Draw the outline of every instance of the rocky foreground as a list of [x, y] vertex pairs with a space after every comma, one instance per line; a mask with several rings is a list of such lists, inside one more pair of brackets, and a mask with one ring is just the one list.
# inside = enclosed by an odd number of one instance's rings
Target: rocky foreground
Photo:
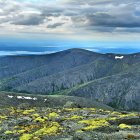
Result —
[[140, 140], [140, 114], [136, 112], [119, 112], [93, 108], [58, 108], [36, 107], [28, 108], [23, 105], [17, 107], [3, 108], [0, 109], [0, 140], [118, 140], [133, 139]]

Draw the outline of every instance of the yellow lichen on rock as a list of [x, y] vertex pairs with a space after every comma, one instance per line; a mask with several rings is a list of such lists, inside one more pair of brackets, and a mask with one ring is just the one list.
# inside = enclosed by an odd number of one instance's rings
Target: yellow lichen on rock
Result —
[[132, 127], [132, 126], [124, 124], [120, 124], [119, 127], [121, 129], [131, 129]]
[[40, 115], [36, 113], [31, 115], [33, 117], [39, 117]]
[[116, 111], [114, 111], [110, 114], [115, 115], [121, 115], [121, 113]]
[[75, 115], [71, 116], [72, 117], [65, 119], [68, 120], [72, 120], [83, 119], [83, 116], [80, 116]]
[[64, 111], [68, 112], [77, 111], [80, 109], [78, 108], [64, 108]]
[[118, 116], [121, 118], [130, 117], [134, 117], [139, 115], [136, 113], [128, 113], [130, 114], [124, 114]]
[[117, 117], [111, 117], [107, 118], [107, 120], [113, 121], [117, 120]]
[[55, 118], [59, 116], [60, 115], [54, 112], [51, 113], [49, 113], [48, 117], [51, 118]]
[[107, 110], [103, 112], [110, 114], [112, 112], [108, 110]]
[[109, 126], [109, 123], [104, 119], [93, 119], [91, 120], [83, 120], [78, 122], [80, 123], [88, 125], [87, 126], [81, 129], [84, 130], [91, 130], [95, 129], [106, 126]]
[[13, 134], [13, 132], [8, 130], [4, 132], [6, 135]]
[[[89, 125], [91, 126], [89, 126], [82, 128], [82, 130], [87, 131], [99, 128], [99, 126]], [[101, 127], [101, 126], [100, 125], [100, 127]]]
[[38, 137], [33, 137], [33, 140], [42, 140]]
[[27, 132], [30, 132], [32, 129], [39, 128], [39, 125], [36, 124], [32, 125], [34, 124], [30, 125], [24, 126], [21, 128]]
[[7, 116], [0, 116], [0, 119], [7, 119]]
[[25, 110], [23, 111], [23, 115], [27, 115], [33, 112], [35, 112], [35, 109], [31, 109], [29, 110]]
[[49, 119], [46, 117], [38, 117], [33, 121], [43, 123]]
[[52, 135], [56, 135], [60, 127], [60, 125], [56, 122], [54, 122], [47, 127], [42, 128], [34, 133], [35, 136], [41, 136], [45, 135], [49, 136]]
[[18, 130], [17, 132], [18, 134], [22, 134], [26, 132], [26, 130]]
[[32, 137], [33, 139], [33, 135], [31, 134], [23, 134], [20, 138], [20, 140], [33, 140]]

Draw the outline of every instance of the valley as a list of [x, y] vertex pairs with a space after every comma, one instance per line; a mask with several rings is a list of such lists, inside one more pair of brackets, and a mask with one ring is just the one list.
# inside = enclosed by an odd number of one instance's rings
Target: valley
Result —
[[34, 94], [47, 95], [62, 95], [82, 97], [89, 99], [98, 101], [118, 109], [127, 110], [132, 110], [139, 111], [140, 107], [140, 94], [139, 96], [140, 88], [140, 78], [139, 74], [140, 70], [140, 53], [130, 54], [102, 54], [89, 51], [81, 49], [71, 49], [55, 53], [43, 55], [31, 55], [23, 56], [21, 55], [0, 57], [0, 90], [10, 92]]

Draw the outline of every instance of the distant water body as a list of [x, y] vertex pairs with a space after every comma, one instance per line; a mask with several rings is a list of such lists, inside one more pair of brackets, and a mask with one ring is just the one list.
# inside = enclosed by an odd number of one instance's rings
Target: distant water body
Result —
[[[9, 55], [22, 55], [37, 54], [35, 55], [40, 54], [48, 54], [58, 52], [64, 50], [70, 49], [72, 47], [48, 47], [50, 46], [46, 47], [15, 47], [11, 46], [13, 47], [0, 47], [0, 56]], [[135, 48], [124, 48], [126, 49], [122, 48], [97, 48], [93, 47], [95, 48], [89, 47], [91, 48], [84, 47], [86, 48], [82, 47], [77, 47], [75, 48], [80, 48], [95, 52], [102, 53], [113, 53], [124, 54], [128, 54], [133, 53], [140, 52], [140, 51], [139, 47], [137, 50], [137, 48], [133, 49]]]
[[57, 52], [64, 50], [66, 50], [72, 48], [77, 48], [86, 49], [94, 52], [103, 53], [113, 53], [124, 54], [128, 54], [133, 53], [140, 52], [140, 45], [139, 47], [140, 42], [115, 42], [107, 41], [103, 42], [97, 41], [86, 41], [80, 40], [82, 41], [63, 40], [56, 40], [58, 39], [52, 40], [54, 39], [50, 40], [32, 39], [9, 39], [5, 38], [1, 39], [0, 37], [0, 56], [9, 55], [15, 55], [42, 54], [47, 54]]

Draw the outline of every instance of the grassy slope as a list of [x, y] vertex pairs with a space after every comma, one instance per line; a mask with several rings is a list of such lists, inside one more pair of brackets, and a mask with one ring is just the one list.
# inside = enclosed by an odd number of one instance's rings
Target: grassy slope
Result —
[[[52, 107], [62, 107], [69, 101], [73, 102], [81, 106], [82, 107], [94, 107], [99, 108], [112, 110], [112, 108], [99, 102], [88, 100], [90, 99], [85, 99], [85, 98], [69, 96], [61, 95], [40, 95], [28, 94], [22, 93], [6, 92], [0, 92], [0, 97], [1, 103], [0, 101], [0, 106], [17, 106], [23, 103], [26, 103], [30, 105], [31, 106], [41, 107], [45, 106]], [[17, 100], [17, 96], [36, 98], [37, 100], [18, 99]], [[9, 95], [14, 97], [10, 98], [8, 97]]]

